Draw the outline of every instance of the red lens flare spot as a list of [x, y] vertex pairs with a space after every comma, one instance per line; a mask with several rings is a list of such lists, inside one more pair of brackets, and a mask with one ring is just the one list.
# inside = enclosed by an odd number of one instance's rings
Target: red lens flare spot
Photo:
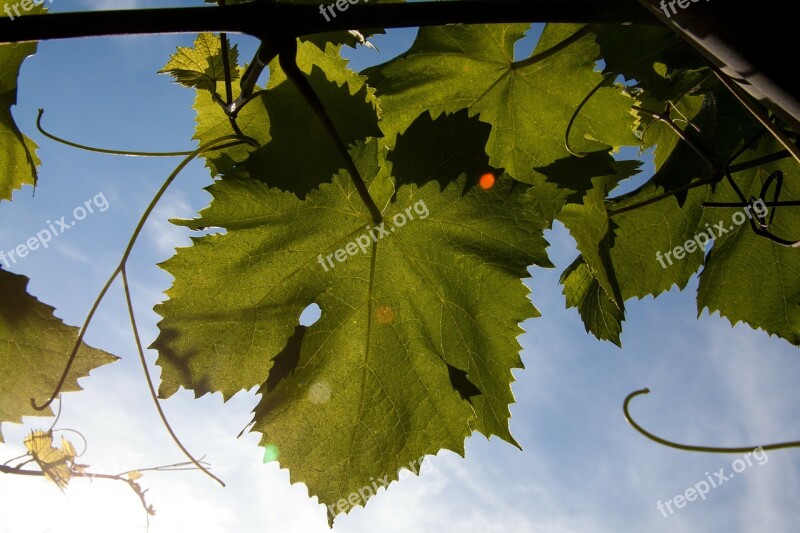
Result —
[[482, 189], [487, 190], [491, 189], [495, 185], [496, 177], [491, 173], [484, 173], [479, 180], [479, 185]]

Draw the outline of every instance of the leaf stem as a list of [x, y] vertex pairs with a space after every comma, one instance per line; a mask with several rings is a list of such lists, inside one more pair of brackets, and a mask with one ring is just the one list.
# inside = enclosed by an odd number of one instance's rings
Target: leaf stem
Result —
[[362, 177], [324, 106], [310, 83], [296, 64], [297, 44], [296, 40], [292, 38], [286, 42], [279, 55], [279, 62], [287, 77], [295, 86], [320, 120], [343, 159], [347, 170], [359, 195], [369, 211], [374, 224], [379, 225], [383, 220], [381, 212], [370, 195], [367, 187]]
[[687, 184], [677, 188], [625, 207], [621, 208], [608, 210], [608, 216], [612, 217], [620, 214], [638, 209], [684, 192], [695, 188], [715, 183], [719, 181], [719, 179], [715, 177], [711, 177]]
[[800, 163], [800, 149], [790, 140], [788, 136], [771, 122], [765, 112], [757, 105], [752, 100], [739, 85], [722, 72], [720, 68], [711, 63], [711, 67], [717, 77], [722, 83], [751, 115], [779, 142], [793, 156], [796, 161]]

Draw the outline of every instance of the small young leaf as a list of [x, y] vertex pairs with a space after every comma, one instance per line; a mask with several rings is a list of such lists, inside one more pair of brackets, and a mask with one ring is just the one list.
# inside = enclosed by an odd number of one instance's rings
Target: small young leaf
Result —
[[[217, 84], [225, 80], [225, 74], [220, 37], [210, 33], [200, 33], [196, 39], [193, 48], [180, 47], [163, 69], [158, 73], [166, 73], [174, 77], [177, 82], [187, 87], [213, 92], [217, 90]], [[229, 74], [232, 80], [238, 79], [239, 75], [238, 66], [238, 48], [234, 45], [229, 47], [228, 56], [230, 69]]]
[[63, 491], [69, 483], [72, 474], [69, 463], [71, 459], [69, 454], [64, 451], [52, 446], [52, 434], [48, 432], [40, 430], [34, 430], [24, 440], [24, 445], [43, 472], [46, 478], [53, 482]]

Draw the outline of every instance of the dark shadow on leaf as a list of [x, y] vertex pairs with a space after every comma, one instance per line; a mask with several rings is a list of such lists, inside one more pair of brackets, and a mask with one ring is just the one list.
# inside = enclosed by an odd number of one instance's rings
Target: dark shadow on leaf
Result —
[[460, 395], [462, 399], [472, 403], [471, 398], [479, 395], [483, 393], [468, 379], [466, 372], [447, 363], [449, 378], [452, 386]]
[[166, 393], [165, 388], [163, 363], [167, 363], [175, 368], [180, 375], [180, 382], [174, 387], [177, 391], [179, 385], [194, 392], [196, 399], [208, 393], [214, 392], [211, 387], [208, 377], [197, 379], [191, 367], [191, 362], [197, 355], [197, 351], [183, 351], [171, 349], [181, 336], [180, 331], [176, 328], [164, 328], [159, 325], [161, 332], [157, 339], [147, 348], [157, 350], [159, 355], [156, 364], [162, 368], [162, 381], [158, 391], [159, 398], [166, 399], [175, 392]]
[[[330, 183], [333, 176], [345, 167], [345, 161], [320, 120], [292, 83], [287, 80], [268, 90], [261, 98], [269, 116], [270, 132], [270, 141], [256, 151], [233, 172], [247, 172], [250, 177], [295, 194], [302, 199], [322, 183]], [[323, 71], [315, 65], [308, 79], [325, 107], [344, 144], [349, 146], [368, 138], [382, 136], [377, 124], [377, 113], [372, 103], [368, 101], [368, 89], [365, 84], [356, 94], [351, 95], [349, 84], [340, 86], [328, 80]]]
[[[17, 326], [21, 327], [30, 320], [30, 316], [38, 311], [36, 306], [41, 303], [33, 296], [27, 292], [27, 287], [30, 279], [25, 276], [12, 273], [4, 270], [0, 266], [0, 290], [2, 293], [2, 305], [0, 305], [0, 317], [4, 323], [10, 326]], [[42, 303], [49, 311], [54, 312], [55, 308]]]
[[422, 186], [431, 181], [437, 181], [442, 190], [463, 175], [468, 176], [462, 195], [475, 186], [482, 175], [490, 171], [498, 176], [503, 172], [489, 167], [489, 158], [486, 153], [486, 147], [492, 127], [475, 117], [469, 117], [467, 109], [451, 115], [443, 114], [433, 121], [429, 112], [420, 115], [398, 139], [394, 148], [386, 158], [393, 163], [393, 170], [398, 190], [402, 185], [411, 184]]
[[292, 335], [288, 340], [284, 348], [273, 359], [273, 364], [271, 368], [266, 382], [259, 390], [260, 393], [268, 393], [274, 390], [279, 383], [293, 373], [299, 362], [303, 339], [308, 327], [299, 324]]
[[615, 161], [607, 151], [588, 152], [584, 157], [571, 156], [559, 159], [547, 166], [534, 169], [546, 177], [546, 181], [556, 184], [559, 188], [573, 191], [566, 199], [567, 203], [582, 203], [583, 196], [595, 186], [593, 179], [606, 176], [611, 177], [607, 185], [609, 193], [620, 182], [638, 173], [641, 162], [637, 161]]

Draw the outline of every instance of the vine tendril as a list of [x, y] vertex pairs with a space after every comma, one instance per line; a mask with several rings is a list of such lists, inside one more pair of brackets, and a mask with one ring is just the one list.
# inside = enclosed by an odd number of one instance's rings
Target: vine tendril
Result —
[[163, 424], [167, 430], [172, 439], [178, 447], [194, 466], [213, 479], [217, 481], [220, 485], [224, 487], [225, 483], [206, 468], [196, 459], [192, 455], [185, 447], [175, 433], [167, 419], [162, 407], [154, 386], [147, 364], [137, 325], [125, 266], [121, 270], [121, 277], [130, 320], [136, 346], [149, 390], [151, 397]]
[[81, 328], [57, 385], [48, 400], [43, 405], [37, 405], [35, 398], [31, 398], [31, 405], [35, 410], [40, 411], [48, 408], [61, 392], [80, 348], [86, 332], [97, 309], [116, 278], [121, 275], [132, 326], [137, 347], [151, 394], [161, 419], [174, 442], [195, 467], [225, 487], [224, 482], [214, 475], [197, 460], [191, 454], [180, 441], [167, 420], [156, 394], [146, 363], [133, 311], [125, 267], [134, 246], [148, 218], [169, 187], [185, 167], [198, 156], [207, 151], [218, 148], [218, 145], [232, 142], [238, 144], [258, 144], [251, 139], [228, 135], [205, 143], [181, 161], [165, 181], [150, 203], [140, 219], [131, 237], [119, 263], [96, 298]]
[[39, 108], [36, 122], [36, 126], [39, 132], [48, 138], [62, 144], [89, 152], [132, 157], [164, 157], [187, 156], [192, 154], [192, 151], [158, 152], [134, 151], [117, 150], [94, 147], [73, 142], [59, 137], [45, 130], [41, 123], [44, 109]]
[[204, 144], [194, 151], [177, 166], [166, 180], [146, 209], [139, 222], [124, 251], [121, 261], [110, 276], [94, 302], [80, 330], [77, 338], [58, 383], [50, 397], [43, 405], [37, 405], [35, 399], [31, 397], [31, 405], [35, 410], [40, 411], [49, 407], [62, 390], [67, 377], [76, 357], [87, 329], [97, 309], [114, 281], [123, 269], [136, 241], [142, 230], [146, 221], [165, 192], [181, 171], [193, 160], [199, 155], [215, 148], [220, 144], [232, 142], [239, 144], [254, 144], [254, 140], [247, 138], [243, 139], [232, 135], [215, 139]]
[[573, 156], [582, 158], [587, 154], [583, 152], [579, 153], [572, 150], [570, 143], [570, 134], [574, 124], [582, 109], [591, 99], [598, 90], [609, 83], [612, 78], [612, 72], [604, 75], [602, 79], [584, 98], [578, 105], [574, 111], [570, 119], [565, 132], [565, 148]]
[[746, 453], [754, 450], [760, 448], [765, 451], [788, 448], [800, 447], [800, 441], [794, 441], [762, 445], [739, 447], [722, 447], [695, 445], [689, 445], [666, 440], [651, 433], [639, 425], [632, 417], [629, 412], [629, 404], [632, 399], [640, 395], [649, 394], [650, 390], [647, 388], [631, 392], [625, 399], [623, 405], [623, 410], [626, 421], [637, 431], [648, 439], [665, 446], [686, 451], [692, 451], [708, 453]]

